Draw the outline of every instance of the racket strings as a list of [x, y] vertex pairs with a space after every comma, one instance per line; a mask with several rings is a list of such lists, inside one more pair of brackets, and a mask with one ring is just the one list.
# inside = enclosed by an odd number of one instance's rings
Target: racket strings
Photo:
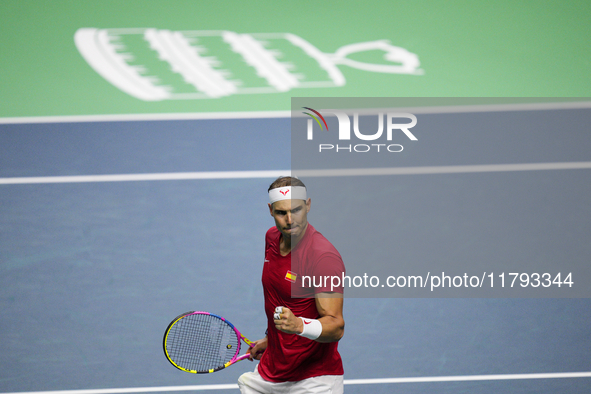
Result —
[[221, 368], [237, 354], [240, 344], [235, 332], [231, 326], [215, 316], [203, 314], [186, 315], [175, 323], [170, 329], [167, 340], [167, 350], [170, 357], [176, 364], [185, 369], [201, 372], [205, 372]]

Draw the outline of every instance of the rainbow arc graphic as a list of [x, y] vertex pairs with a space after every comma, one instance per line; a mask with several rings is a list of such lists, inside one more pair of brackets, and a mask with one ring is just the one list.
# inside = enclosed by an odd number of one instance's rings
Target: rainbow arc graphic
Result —
[[[326, 122], [323, 116], [317, 111], [311, 108], [307, 107], [301, 107], [308, 110], [312, 112], [318, 116], [322, 121], [326, 127], [326, 128], [328, 132], [328, 127]], [[323, 129], [323, 127], [318, 118], [312, 114], [308, 112], [302, 112], [305, 114], [311, 117], [318, 123], [321, 128], [322, 131]]]

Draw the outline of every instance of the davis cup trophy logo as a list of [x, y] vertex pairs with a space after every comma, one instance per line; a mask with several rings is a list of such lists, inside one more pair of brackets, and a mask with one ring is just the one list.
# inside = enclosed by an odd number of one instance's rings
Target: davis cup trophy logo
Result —
[[[74, 39], [77, 49], [90, 66], [106, 80], [127, 94], [146, 101], [219, 98], [236, 94], [253, 94], [285, 92], [297, 88], [339, 87], [346, 84], [345, 78], [337, 66], [344, 65], [371, 72], [422, 75], [418, 56], [402, 48], [393, 46], [384, 40], [358, 43], [342, 46], [334, 54], [324, 53], [303, 38], [289, 33], [273, 33], [241, 34], [230, 31], [174, 31], [151, 28], [141, 29], [109, 29], [81, 28], [75, 34]], [[359, 52], [378, 50], [384, 53], [383, 58], [386, 64], [372, 64], [350, 59], [349, 55]]]

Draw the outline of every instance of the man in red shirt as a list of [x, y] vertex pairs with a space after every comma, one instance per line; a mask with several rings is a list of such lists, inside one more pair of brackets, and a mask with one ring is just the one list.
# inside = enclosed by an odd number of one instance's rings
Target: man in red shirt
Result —
[[312, 202], [307, 196], [305, 185], [296, 177], [280, 177], [269, 188], [269, 208], [276, 224], [266, 233], [265, 259], [262, 278], [268, 327], [266, 336], [249, 349], [252, 359], [261, 360], [254, 372], [244, 373], [238, 382], [242, 394], [286, 392], [295, 393], [330, 393], [337, 394], [343, 392], [343, 367], [337, 346], [344, 333], [343, 304], [343, 287], [331, 287], [331, 280], [319, 282], [320, 278], [336, 276], [341, 278], [345, 270], [341, 256], [331, 243], [308, 223], [307, 216]]

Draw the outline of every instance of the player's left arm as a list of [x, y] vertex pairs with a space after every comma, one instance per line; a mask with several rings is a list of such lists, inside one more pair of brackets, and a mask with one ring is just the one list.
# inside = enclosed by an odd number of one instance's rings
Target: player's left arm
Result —
[[339, 293], [318, 293], [315, 299], [317, 309], [320, 316], [318, 319], [303, 318], [295, 316], [290, 309], [283, 307], [277, 307], [274, 322], [277, 329], [285, 333], [302, 335], [318, 342], [322, 342], [326, 343], [339, 341], [343, 337], [345, 324], [342, 312], [343, 308], [343, 295]]
[[340, 293], [320, 293], [316, 295], [316, 306], [320, 316], [318, 320], [322, 325], [322, 334], [315, 340], [319, 342], [334, 342], [338, 341], [343, 337], [345, 324], [343, 316], [343, 295]]

